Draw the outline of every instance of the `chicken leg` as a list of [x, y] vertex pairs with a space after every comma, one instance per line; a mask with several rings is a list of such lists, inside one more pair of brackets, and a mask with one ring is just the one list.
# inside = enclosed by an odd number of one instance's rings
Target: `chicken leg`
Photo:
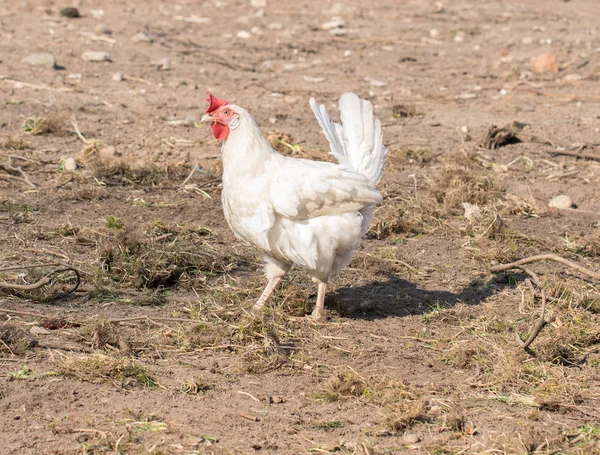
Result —
[[327, 283], [323, 282], [319, 282], [318, 287], [318, 293], [317, 298], [316, 305], [312, 313], [312, 317], [316, 320], [320, 320], [324, 314], [324, 303], [327, 285]]
[[282, 277], [277, 276], [270, 279], [267, 284], [263, 292], [253, 307], [253, 311], [257, 311], [261, 309], [265, 304], [269, 298], [280, 281]]

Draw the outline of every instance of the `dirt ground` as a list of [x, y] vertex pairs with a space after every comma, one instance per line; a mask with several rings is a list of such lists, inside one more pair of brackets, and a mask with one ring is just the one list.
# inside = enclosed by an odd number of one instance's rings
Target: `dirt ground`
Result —
[[[72, 271], [55, 273], [51, 285], [36, 290], [0, 291], [0, 451], [4, 454], [301, 454], [305, 453], [380, 454], [600, 454], [600, 281], [556, 262], [542, 261], [526, 265], [541, 281], [534, 297], [523, 270], [491, 275], [488, 267], [540, 253], [555, 253], [598, 273], [600, 252], [600, 161], [572, 155], [600, 155], [600, 33], [597, 0], [337, 2], [272, 0], [171, 1], [112, 0], [76, 3], [81, 18], [61, 16], [65, 2], [4, 0], [0, 9], [0, 268], [45, 264], [44, 268], [0, 270], [0, 282], [31, 283], [62, 263], [81, 270], [81, 284], [74, 294], [64, 294], [76, 282]], [[337, 116], [337, 101], [342, 91], [353, 91], [373, 102], [391, 152], [381, 187], [384, 198], [372, 228], [349, 267], [331, 282], [327, 320], [317, 324], [303, 317], [314, 305], [316, 288], [300, 270], [292, 272], [261, 315], [248, 312], [264, 285], [259, 254], [231, 234], [220, 211], [220, 148], [205, 125], [195, 126], [205, 108], [205, 89], [250, 111], [278, 151], [298, 157], [327, 160], [327, 145], [307, 102], [313, 95]], [[508, 144], [492, 149], [483, 147], [488, 129], [515, 121], [526, 124]], [[542, 288], [547, 298], [546, 325], [527, 350], [520, 347], [514, 335], [526, 339], [539, 317]], [[36, 51], [53, 53], [58, 68], [31, 65], [21, 60]], [[532, 72], [531, 58], [550, 52], [546, 60], [547, 72]], [[85, 51], [109, 52], [111, 61], [83, 61]], [[562, 209], [548, 207], [549, 200], [564, 193], [573, 200]]]

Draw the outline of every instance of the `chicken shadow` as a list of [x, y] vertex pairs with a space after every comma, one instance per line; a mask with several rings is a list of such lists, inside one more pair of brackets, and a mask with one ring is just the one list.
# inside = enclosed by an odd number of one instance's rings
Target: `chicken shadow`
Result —
[[342, 316], [354, 319], [372, 320], [423, 314], [442, 308], [450, 308], [460, 303], [468, 305], [478, 305], [506, 287], [513, 287], [527, 276], [516, 273], [511, 275], [511, 280], [505, 275], [500, 275], [494, 279], [481, 275], [474, 279], [458, 293], [441, 290], [430, 290], [420, 289], [416, 284], [392, 274], [387, 275], [384, 281], [373, 281], [364, 285], [353, 287], [340, 287], [328, 294], [326, 300], [326, 307], [338, 312]]

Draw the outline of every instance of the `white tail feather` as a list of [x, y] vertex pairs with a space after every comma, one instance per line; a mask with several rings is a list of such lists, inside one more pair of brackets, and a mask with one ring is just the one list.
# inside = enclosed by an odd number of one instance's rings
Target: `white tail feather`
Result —
[[341, 125], [332, 121], [324, 105], [320, 105], [312, 97], [309, 103], [330, 145], [330, 154], [336, 157], [340, 165], [363, 175], [368, 178], [369, 182], [374, 186], [378, 183], [382, 176], [387, 154], [387, 147], [383, 146], [381, 125], [380, 121], [374, 117], [372, 104], [366, 100], [361, 100], [355, 93], [345, 93], [341, 96], [339, 104]]

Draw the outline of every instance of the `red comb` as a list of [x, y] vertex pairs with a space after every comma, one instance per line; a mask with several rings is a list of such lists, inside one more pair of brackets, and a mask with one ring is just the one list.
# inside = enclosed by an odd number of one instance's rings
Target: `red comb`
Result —
[[221, 107], [228, 104], [228, 102], [222, 99], [217, 98], [213, 96], [210, 92], [207, 92], [207, 100], [209, 104], [206, 113], [211, 113], [215, 111]]

